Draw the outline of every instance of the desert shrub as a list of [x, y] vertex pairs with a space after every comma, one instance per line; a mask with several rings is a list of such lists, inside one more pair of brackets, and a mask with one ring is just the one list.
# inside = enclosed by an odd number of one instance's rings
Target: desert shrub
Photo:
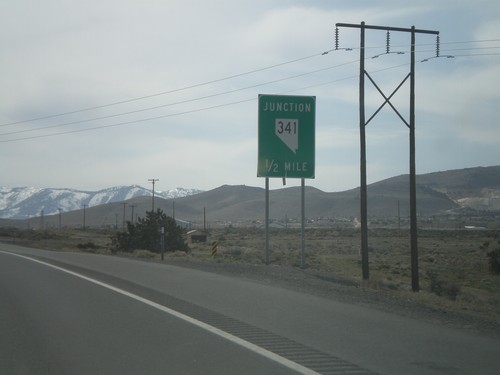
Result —
[[0, 227], [0, 237], [15, 237], [17, 236], [19, 231], [15, 228], [8, 228]]
[[430, 281], [430, 292], [435, 294], [441, 296], [448, 298], [452, 300], [456, 300], [456, 299], [459, 294], [461, 290], [460, 286], [452, 282], [439, 278], [437, 274], [433, 271], [428, 271], [427, 276]]
[[487, 253], [488, 260], [490, 272], [496, 275], [500, 275], [500, 246], [495, 249]]
[[77, 244], [77, 248], [78, 248], [82, 250], [95, 250], [99, 248], [99, 247], [92, 242], [88, 242], [83, 244], [81, 243]]
[[24, 239], [29, 240], [38, 240], [46, 238], [49, 238], [47, 231], [40, 232], [32, 229], [27, 229], [9, 228], [0, 228], [0, 237], [7, 237]]
[[484, 244], [480, 246], [480, 249], [485, 250], [489, 247], [490, 243], [491, 242], [487, 241], [483, 243]]
[[228, 251], [227, 254], [234, 257], [238, 257], [238, 258], [242, 256], [243, 252], [242, 250], [237, 248], [233, 248]]
[[55, 234], [47, 230], [33, 230], [30, 229], [26, 230], [22, 230], [19, 232], [19, 236], [21, 239], [38, 241], [45, 240], [56, 239], [57, 237]]
[[497, 240], [497, 246], [496, 248], [489, 251], [487, 250], [490, 248], [491, 242], [489, 241], [484, 242], [480, 247], [481, 250], [487, 251], [486, 255], [488, 259], [488, 261], [489, 269], [492, 274], [499, 275], [500, 273], [500, 240]]
[[144, 249], [157, 253], [161, 251], [161, 228], [164, 228], [164, 243], [166, 251], [183, 251], [188, 252], [189, 248], [184, 237], [185, 230], [176, 224], [176, 220], [171, 217], [166, 216], [160, 208], [156, 212], [148, 211], [145, 218], [139, 218], [136, 224], [127, 223], [127, 231], [115, 233], [111, 239], [113, 252], [119, 251], [132, 252], [136, 249]]
[[148, 250], [138, 249], [133, 251], [133, 256], [137, 258], [150, 259], [156, 257], [154, 256], [156, 255]]

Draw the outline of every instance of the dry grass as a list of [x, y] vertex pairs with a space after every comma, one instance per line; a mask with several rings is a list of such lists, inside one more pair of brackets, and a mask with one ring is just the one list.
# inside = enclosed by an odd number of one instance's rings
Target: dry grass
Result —
[[[369, 258], [370, 278], [367, 282], [362, 279], [359, 230], [307, 229], [305, 238], [306, 264], [307, 269], [333, 275], [336, 280], [343, 279], [350, 281], [369, 289], [385, 291], [420, 302], [437, 309], [460, 311], [488, 318], [500, 322], [500, 276], [490, 273], [484, 244], [498, 242], [498, 233], [490, 231], [421, 231], [418, 242], [419, 262], [420, 293], [412, 293], [411, 288], [411, 270], [409, 237], [408, 233], [388, 230], [369, 231]], [[264, 248], [264, 235], [262, 230], [226, 228], [212, 231], [210, 241], [217, 240], [219, 250], [213, 260], [210, 254], [210, 243], [191, 245], [192, 251], [190, 257], [222, 263], [242, 263], [261, 264], [265, 263]], [[287, 230], [275, 230], [270, 233], [269, 258], [270, 264], [295, 267], [300, 267], [301, 230]]]

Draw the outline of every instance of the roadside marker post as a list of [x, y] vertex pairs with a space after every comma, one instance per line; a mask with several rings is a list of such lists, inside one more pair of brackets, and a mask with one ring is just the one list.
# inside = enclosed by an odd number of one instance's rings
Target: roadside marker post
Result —
[[161, 258], [162, 262], [164, 260], [165, 246], [165, 229], [166, 228], [162, 227], [160, 229], [160, 240], [161, 254]]
[[217, 254], [218, 246], [217, 241], [213, 241], [211, 245], [211, 253], [212, 257], [215, 257]]

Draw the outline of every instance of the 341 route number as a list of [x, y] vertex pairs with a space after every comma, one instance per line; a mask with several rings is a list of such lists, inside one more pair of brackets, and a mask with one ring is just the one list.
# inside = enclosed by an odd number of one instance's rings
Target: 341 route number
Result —
[[298, 126], [297, 127], [298, 120], [294, 119], [278, 119], [275, 124], [276, 128], [276, 133], [280, 134], [284, 134], [292, 135], [297, 134], [297, 130]]

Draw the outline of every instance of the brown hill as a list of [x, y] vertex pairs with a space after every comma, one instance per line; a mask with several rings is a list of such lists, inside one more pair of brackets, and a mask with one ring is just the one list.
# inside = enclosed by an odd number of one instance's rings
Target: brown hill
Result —
[[[500, 166], [463, 169], [431, 173], [417, 176], [417, 208], [420, 218], [466, 209], [481, 212], [500, 212]], [[167, 199], [155, 198], [155, 209], [160, 208], [168, 215], [185, 221], [194, 222], [199, 226], [205, 221], [212, 223], [220, 221], [229, 222], [250, 222], [264, 221], [265, 189], [241, 185], [234, 186], [224, 185], [215, 189], [187, 197], [175, 199]], [[120, 229], [125, 221], [134, 219], [144, 216], [146, 211], [151, 210], [152, 197], [139, 197], [120, 203], [107, 204], [86, 209], [85, 213], [81, 210], [64, 213], [61, 218], [62, 226], [82, 226], [85, 217], [85, 226], [116, 226]], [[398, 207], [401, 218], [409, 215], [409, 175], [401, 175], [368, 185], [368, 213], [370, 218], [398, 218]], [[306, 217], [311, 219], [324, 218], [359, 218], [359, 188], [341, 192], [327, 193], [313, 187], [306, 187]], [[282, 220], [286, 218], [292, 220], [300, 218], [300, 187], [291, 187], [270, 191], [270, 218]], [[43, 226], [57, 227], [59, 220], [58, 215], [43, 217]], [[34, 218], [21, 223], [22, 226], [41, 227], [42, 218]]]

